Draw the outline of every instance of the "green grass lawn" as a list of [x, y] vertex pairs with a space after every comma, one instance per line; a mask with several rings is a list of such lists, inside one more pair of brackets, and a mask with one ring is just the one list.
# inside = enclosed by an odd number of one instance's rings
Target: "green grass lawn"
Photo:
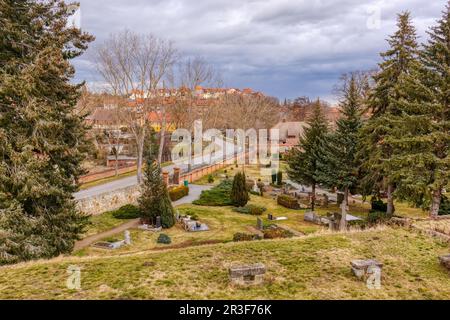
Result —
[[[447, 271], [438, 264], [437, 256], [448, 253], [448, 244], [442, 244], [431, 238], [401, 229], [384, 229], [342, 234], [323, 234], [293, 239], [220, 244], [163, 251], [149, 251], [130, 255], [103, 257], [70, 257], [22, 264], [0, 268], [0, 299], [6, 299], [450, 299], [450, 277]], [[244, 287], [230, 285], [228, 277], [228, 269], [231, 265], [263, 262], [267, 268], [264, 285]], [[369, 290], [364, 283], [357, 280], [350, 271], [350, 261], [359, 258], [374, 258], [384, 263], [380, 290]], [[81, 291], [71, 290], [66, 288], [67, 268], [73, 264], [81, 268]]]
[[119, 219], [113, 218], [113, 211], [109, 212], [106, 212], [100, 215], [90, 217], [90, 222], [83, 237], [87, 237], [93, 235], [112, 229], [115, 227], [125, 223], [130, 220]]
[[[179, 224], [170, 229], [163, 231], [172, 238], [171, 247], [181, 246], [185, 247], [203, 244], [232, 241], [234, 234], [238, 232], [251, 233], [255, 231], [250, 227], [256, 227], [256, 216], [242, 214], [235, 212], [231, 206], [221, 207], [199, 206], [190, 204], [176, 207], [180, 214], [196, 215], [201, 222], [206, 223], [211, 230], [204, 232], [193, 233], [184, 231]], [[272, 213], [277, 217], [286, 216], [289, 220], [276, 222], [278, 224], [287, 226], [304, 234], [308, 234], [324, 229], [309, 222], [303, 221], [304, 215], [304, 210], [291, 210], [277, 205], [275, 201], [269, 198], [264, 198], [256, 196], [251, 196], [250, 204], [257, 204], [268, 209], [261, 217], [265, 223], [269, 223], [267, 216], [268, 213]], [[155, 243], [158, 235], [148, 232], [140, 230], [132, 230], [131, 234], [133, 241], [132, 245], [113, 251], [107, 251], [92, 247], [86, 248], [76, 253], [78, 256], [115, 255], [146, 250], [165, 249], [167, 246]], [[104, 231], [111, 229], [116, 223], [121, 224], [128, 220], [119, 220], [112, 217], [111, 212], [106, 214], [94, 217], [93, 223], [88, 235]]]

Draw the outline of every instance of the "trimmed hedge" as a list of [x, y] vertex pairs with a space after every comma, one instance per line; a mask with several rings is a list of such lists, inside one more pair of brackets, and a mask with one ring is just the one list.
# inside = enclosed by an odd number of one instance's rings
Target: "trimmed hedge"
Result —
[[129, 204], [129, 205], [122, 206], [122, 207], [115, 211], [113, 211], [112, 216], [117, 219], [135, 219], [140, 217], [140, 210], [137, 206]]
[[286, 238], [290, 238], [294, 236], [295, 235], [291, 232], [290, 231], [279, 228], [269, 228], [265, 230], [264, 231], [264, 239], [269, 239]]
[[277, 203], [282, 206], [290, 209], [294, 209], [296, 210], [300, 209], [300, 206], [297, 199], [291, 196], [287, 195], [279, 195], [277, 198]]
[[236, 233], [235, 235], [234, 233], [233, 240], [234, 242], [249, 241], [260, 240], [262, 239], [261, 236], [254, 234], [240, 233]]
[[174, 187], [170, 189], [169, 190], [169, 196], [172, 202], [180, 199], [188, 195], [189, 193], [189, 187], [185, 186], [177, 186], [179, 187]]
[[250, 204], [243, 207], [235, 208], [234, 211], [242, 214], [257, 215], [262, 215], [267, 209], [264, 207]]

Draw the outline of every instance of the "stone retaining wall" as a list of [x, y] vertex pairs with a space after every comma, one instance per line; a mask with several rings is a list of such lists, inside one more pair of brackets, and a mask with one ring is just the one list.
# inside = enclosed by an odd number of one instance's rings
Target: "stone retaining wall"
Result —
[[[98, 215], [108, 211], [119, 209], [122, 206], [128, 204], [136, 204], [138, 198], [140, 194], [139, 186], [136, 185], [125, 188], [105, 193], [91, 197], [78, 200], [77, 206], [79, 210], [87, 214], [94, 215]], [[196, 169], [188, 173], [181, 174], [179, 184], [181, 185], [186, 180], [191, 183], [226, 166], [228, 166], [230, 161], [225, 160], [225, 161], [201, 168]]]
[[110, 211], [118, 209], [122, 206], [128, 204], [136, 204], [138, 198], [140, 194], [140, 189], [138, 185], [134, 185], [121, 189], [105, 193], [91, 197], [78, 200], [77, 206], [79, 210], [87, 214], [94, 215], [98, 215], [108, 211]]

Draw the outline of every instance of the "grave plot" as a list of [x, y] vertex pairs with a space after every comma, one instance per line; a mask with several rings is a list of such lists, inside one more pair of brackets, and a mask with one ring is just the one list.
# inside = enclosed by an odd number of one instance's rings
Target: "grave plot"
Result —
[[95, 249], [96, 248], [111, 250], [115, 250], [120, 248], [126, 245], [131, 245], [131, 237], [130, 233], [127, 229], [124, 233], [124, 240], [110, 239], [104, 240], [106, 241], [101, 241], [97, 242], [92, 245]]

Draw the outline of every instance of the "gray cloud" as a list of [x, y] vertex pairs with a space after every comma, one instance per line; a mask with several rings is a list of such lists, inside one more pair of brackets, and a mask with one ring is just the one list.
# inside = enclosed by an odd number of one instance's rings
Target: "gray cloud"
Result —
[[[228, 86], [251, 87], [283, 99], [304, 95], [325, 97], [332, 100], [332, 89], [341, 73], [359, 69], [373, 69], [379, 61], [378, 53], [386, 48], [385, 40], [395, 29], [396, 14], [404, 10], [412, 11], [419, 35], [425, 40], [425, 31], [439, 16], [447, 1], [443, 0], [338, 0], [199, 0], [195, 1], [181, 0], [138, 0], [133, 2], [122, 0], [81, 0], [83, 29], [95, 35], [99, 43], [110, 34], [126, 28], [142, 33], [150, 33], [174, 41], [179, 50], [187, 55], [201, 55], [217, 66], [222, 72]], [[91, 51], [75, 61], [78, 80], [84, 79], [90, 82], [101, 82], [91, 61]], [[381, 8], [381, 29], [371, 30], [366, 26], [372, 7]]]

